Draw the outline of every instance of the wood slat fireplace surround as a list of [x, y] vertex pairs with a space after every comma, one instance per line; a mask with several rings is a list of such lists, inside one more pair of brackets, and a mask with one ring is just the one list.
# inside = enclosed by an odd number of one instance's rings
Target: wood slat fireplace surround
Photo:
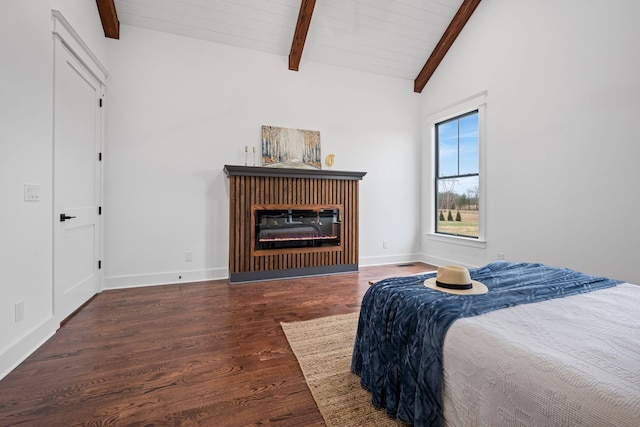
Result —
[[[229, 282], [234, 283], [311, 275], [358, 271], [358, 184], [367, 172], [237, 166], [226, 165], [223, 170], [229, 179], [230, 209], [229, 248]], [[256, 210], [283, 209], [321, 211], [325, 209], [335, 209], [339, 214], [339, 223], [334, 227], [339, 231], [338, 244], [290, 248], [256, 249]]]

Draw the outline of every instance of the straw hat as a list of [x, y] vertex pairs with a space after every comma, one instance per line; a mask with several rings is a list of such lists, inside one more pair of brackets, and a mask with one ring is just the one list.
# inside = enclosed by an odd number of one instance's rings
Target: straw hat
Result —
[[445, 266], [438, 267], [436, 277], [431, 278], [424, 280], [424, 286], [439, 291], [460, 295], [475, 295], [487, 293], [489, 289], [482, 283], [471, 279], [468, 269], [460, 266]]

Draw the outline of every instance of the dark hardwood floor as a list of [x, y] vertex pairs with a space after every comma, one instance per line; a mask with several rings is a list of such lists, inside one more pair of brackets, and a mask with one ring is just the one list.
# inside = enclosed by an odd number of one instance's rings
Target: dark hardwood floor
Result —
[[302, 320], [357, 311], [369, 281], [432, 270], [436, 267], [418, 263], [405, 266], [362, 267], [358, 273], [229, 285], [226, 280], [107, 291], [100, 294], [74, 316], [45, 344], [0, 382], [0, 426], [140, 426], [163, 425], [243, 426], [249, 425], [298, 426], [325, 426], [280, 326], [280, 322]]

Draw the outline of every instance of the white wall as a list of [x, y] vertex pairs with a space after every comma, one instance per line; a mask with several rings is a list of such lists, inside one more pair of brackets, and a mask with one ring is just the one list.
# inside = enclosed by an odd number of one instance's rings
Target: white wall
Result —
[[[497, 253], [504, 253], [507, 260], [541, 262], [640, 283], [640, 271], [637, 266], [637, 247], [640, 236], [640, 199], [638, 195], [640, 147], [637, 128], [640, 111], [640, 52], [638, 48], [640, 5], [636, 0], [594, 1], [569, 0], [561, 2], [546, 0], [534, 1], [484, 0], [422, 93], [423, 118], [459, 100], [484, 90], [488, 91], [486, 164], [487, 212], [486, 249], [477, 249], [433, 241], [423, 235], [422, 246], [425, 260], [439, 264], [454, 262], [478, 266], [495, 259]], [[422, 193], [427, 195], [429, 186], [425, 186]]]
[[[419, 176], [420, 113], [420, 97], [412, 92], [412, 81], [389, 78], [302, 61], [300, 72], [288, 71], [287, 58], [123, 25], [120, 40], [108, 42], [107, 52], [111, 74], [108, 87], [105, 168], [105, 288], [228, 277], [228, 181], [223, 172], [224, 164], [243, 165], [244, 146], [255, 147], [260, 166], [261, 124], [316, 130], [321, 132], [323, 158], [329, 153], [336, 153], [334, 169], [368, 172], [360, 186], [360, 253], [362, 265], [416, 258], [419, 247], [418, 218]], [[193, 262], [186, 263], [184, 253], [193, 252]], [[382, 249], [382, 240], [388, 240], [389, 249]]]
[[[52, 132], [53, 46], [51, 8], [62, 11], [86, 42], [95, 50], [95, 54], [104, 56], [105, 45], [95, 2], [80, 0], [53, 1], [33, 0], [3, 0], [0, 18], [0, 55], [2, 62], [0, 69], [0, 345], [0, 379], [54, 332], [58, 326], [53, 320], [52, 244], [53, 208], [52, 166], [53, 158]], [[40, 185], [40, 202], [24, 202], [24, 183]], [[24, 302], [24, 319], [18, 322], [14, 321], [14, 305], [20, 301]]]

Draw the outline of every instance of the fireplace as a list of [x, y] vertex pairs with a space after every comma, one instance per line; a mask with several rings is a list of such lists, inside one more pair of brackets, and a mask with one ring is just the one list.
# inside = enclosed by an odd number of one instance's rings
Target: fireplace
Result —
[[341, 205], [295, 205], [291, 206], [281, 205], [254, 205], [252, 209], [252, 215], [254, 227], [254, 255], [263, 255], [278, 252], [285, 249], [326, 248], [330, 249], [341, 246]]
[[224, 172], [229, 178], [229, 283], [235, 283], [291, 277], [358, 271], [358, 184], [365, 172], [239, 166], [225, 165]]

